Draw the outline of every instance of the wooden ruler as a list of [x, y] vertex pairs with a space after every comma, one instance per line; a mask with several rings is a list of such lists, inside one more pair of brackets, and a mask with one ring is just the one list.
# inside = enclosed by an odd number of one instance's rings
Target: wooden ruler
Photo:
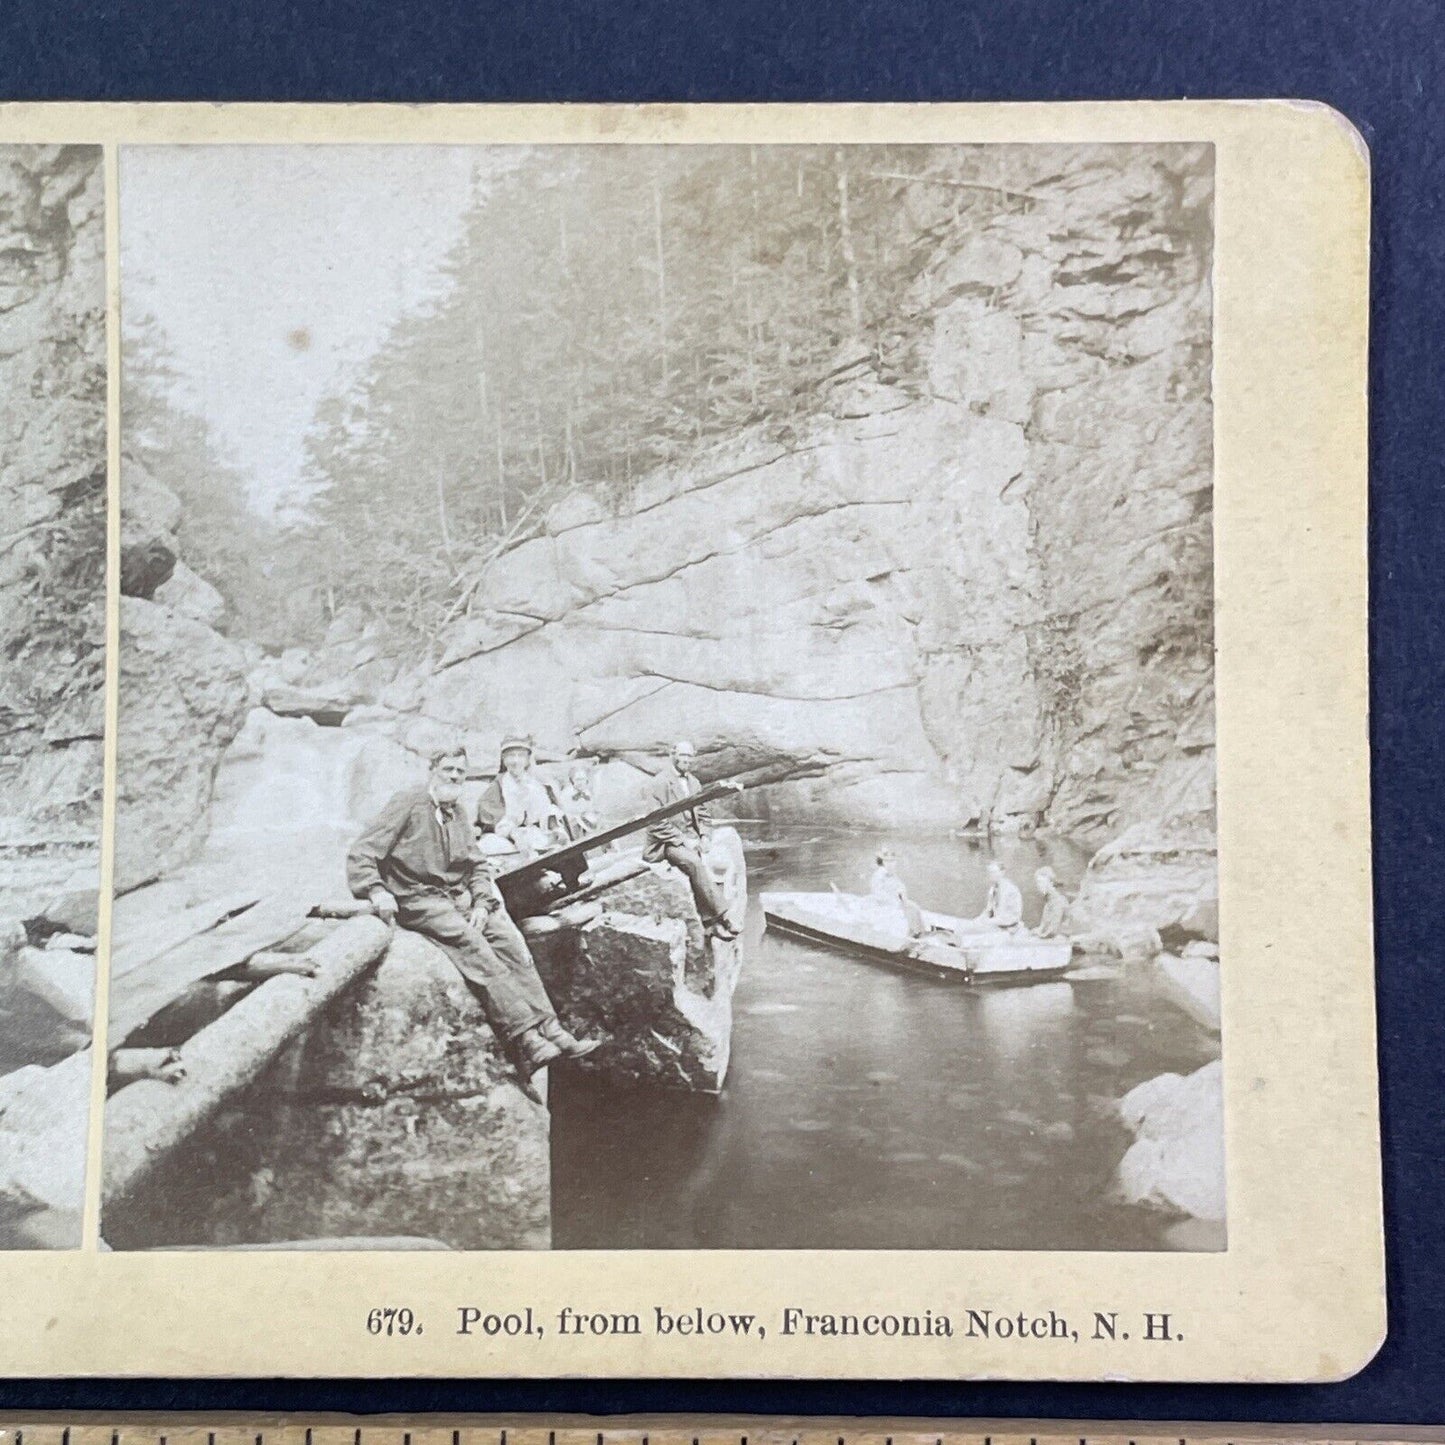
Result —
[[1288, 1442], [1292, 1445], [1445, 1445], [1445, 1429], [1407, 1426], [1329, 1426], [1144, 1422], [880, 1419], [681, 1416], [617, 1417], [472, 1416], [468, 1417], [264, 1417], [219, 1413], [212, 1416], [36, 1414], [0, 1424], [0, 1445], [1250, 1445], [1254, 1442]]

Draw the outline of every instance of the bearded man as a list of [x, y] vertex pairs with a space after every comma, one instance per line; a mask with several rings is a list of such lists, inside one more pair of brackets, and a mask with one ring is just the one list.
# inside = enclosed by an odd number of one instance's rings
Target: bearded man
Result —
[[347, 860], [348, 884], [354, 896], [368, 899], [379, 916], [430, 939], [445, 952], [483, 1006], [493, 1028], [526, 1086], [534, 1075], [560, 1057], [585, 1058], [600, 1046], [599, 1041], [576, 1039], [558, 1020], [524, 938], [508, 915], [461, 798], [468, 766], [463, 750], [453, 748], [433, 755], [427, 785], [396, 794], [352, 847]]

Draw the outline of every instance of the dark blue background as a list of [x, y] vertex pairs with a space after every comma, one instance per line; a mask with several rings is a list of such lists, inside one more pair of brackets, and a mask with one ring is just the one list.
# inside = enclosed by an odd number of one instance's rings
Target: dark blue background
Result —
[[[11, 99], [462, 100], [950, 100], [1297, 96], [1330, 102], [1358, 124], [1373, 152], [1371, 539], [1375, 845], [1390, 1297], [1390, 1337], [1376, 1361], [1349, 1383], [1314, 1387], [641, 1383], [12, 1383], [0, 1385], [0, 1409], [739, 1411], [1407, 1422], [1445, 1422], [1445, 1270], [1440, 1123], [1445, 1109], [1445, 964], [1438, 925], [1445, 885], [1438, 856], [1444, 633], [1437, 599], [1445, 569], [1445, 390], [1437, 338], [1444, 330], [1445, 8], [1429, 0], [993, 0], [633, 0], [565, 0], [550, 6], [523, 0], [150, 0], [0, 0], [0, 96]], [[1240, 1326], [1289, 1330], [1286, 1313]], [[256, 1325], [286, 1331], [284, 1317]]]

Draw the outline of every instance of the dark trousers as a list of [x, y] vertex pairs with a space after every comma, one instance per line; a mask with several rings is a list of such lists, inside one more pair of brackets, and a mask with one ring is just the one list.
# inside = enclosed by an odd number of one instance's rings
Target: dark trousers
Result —
[[726, 901], [721, 894], [708, 863], [698, 850], [688, 845], [668, 844], [663, 848], [663, 856], [667, 862], [685, 874], [690, 882], [695, 903], [704, 924], [710, 924], [722, 918], [726, 908]]
[[398, 900], [398, 924], [421, 934], [442, 948], [482, 1004], [495, 1033], [508, 1044], [528, 1030], [556, 1015], [522, 935], [501, 905], [493, 908], [479, 928], [469, 921], [470, 897], [464, 892], [458, 895], [424, 894]]

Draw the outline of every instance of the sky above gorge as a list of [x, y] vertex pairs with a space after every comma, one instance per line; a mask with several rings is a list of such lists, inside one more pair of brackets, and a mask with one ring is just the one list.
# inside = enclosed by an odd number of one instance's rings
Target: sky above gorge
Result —
[[470, 146], [196, 146], [125, 147], [120, 158], [121, 283], [123, 328], [149, 313], [163, 330], [177, 375], [175, 399], [208, 420], [221, 453], [247, 476], [251, 506], [268, 515], [295, 498], [303, 460], [303, 440], [320, 400], [351, 382], [399, 318], [435, 295], [441, 262], [460, 234], [464, 214], [488, 174], [505, 162], [499, 153]]

